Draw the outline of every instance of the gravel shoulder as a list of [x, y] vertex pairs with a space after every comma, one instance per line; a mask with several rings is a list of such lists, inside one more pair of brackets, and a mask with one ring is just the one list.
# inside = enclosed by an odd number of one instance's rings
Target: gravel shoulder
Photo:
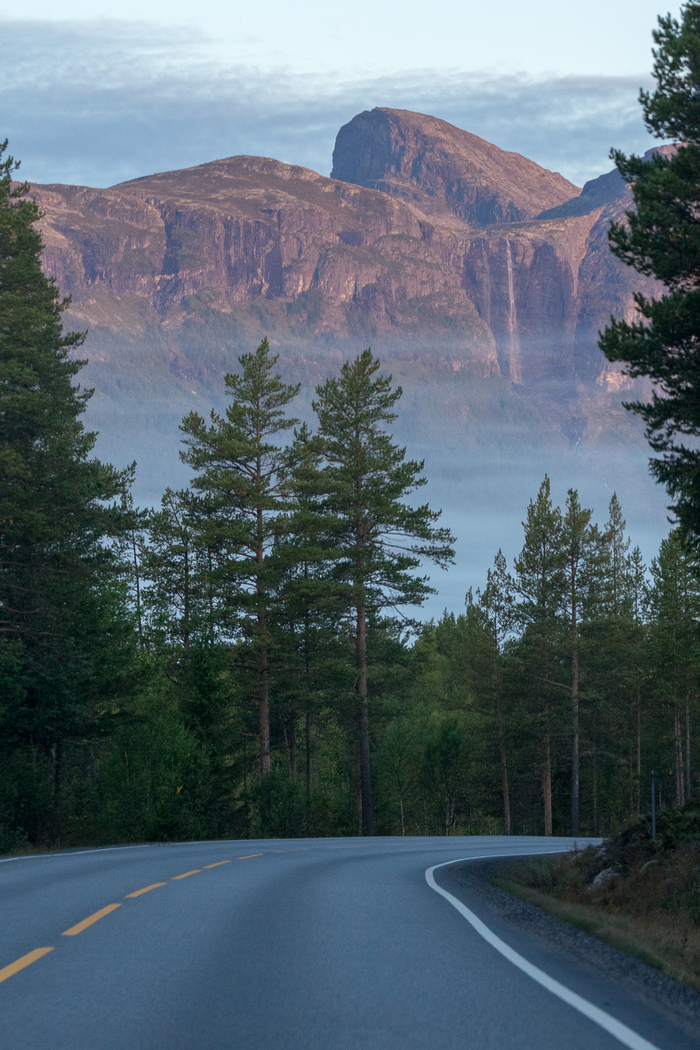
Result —
[[558, 920], [533, 904], [510, 894], [492, 884], [491, 879], [504, 874], [513, 859], [467, 862], [450, 868], [449, 878], [458, 894], [487, 908], [478, 914], [488, 924], [487, 910], [493, 912], [501, 922], [528, 933], [545, 945], [574, 956], [582, 965], [619, 983], [638, 998], [659, 1008], [697, 1039], [700, 1028], [700, 996], [690, 988], [615, 948], [604, 943], [572, 925]]

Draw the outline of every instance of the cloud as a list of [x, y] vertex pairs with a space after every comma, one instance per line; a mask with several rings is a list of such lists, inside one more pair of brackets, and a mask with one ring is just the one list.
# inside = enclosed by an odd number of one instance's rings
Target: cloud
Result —
[[523, 74], [495, 75], [484, 72], [408, 70], [400, 74], [355, 80], [298, 74], [291, 71], [221, 63], [205, 36], [179, 29], [168, 31], [148, 24], [98, 21], [90, 23], [28, 22], [2, 20], [3, 62], [0, 72], [0, 137], [9, 137], [12, 154], [21, 159], [23, 176], [37, 182], [68, 182], [103, 186], [149, 173], [188, 166], [239, 153], [270, 156], [329, 174], [334, 140], [339, 127], [358, 112], [380, 105], [429, 112], [565, 175], [578, 184], [610, 168], [609, 148], [643, 151], [652, 143], [643, 126], [637, 97], [639, 86], [648, 86], [648, 77], [568, 77], [536, 80]]

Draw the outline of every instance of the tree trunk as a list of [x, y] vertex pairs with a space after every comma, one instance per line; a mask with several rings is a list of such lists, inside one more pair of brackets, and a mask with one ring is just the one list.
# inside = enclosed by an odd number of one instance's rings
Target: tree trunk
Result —
[[548, 731], [544, 738], [544, 760], [542, 772], [542, 786], [544, 805], [544, 828], [545, 836], [550, 836], [553, 834], [552, 813], [552, 788], [551, 755], [550, 735]]
[[296, 781], [297, 773], [297, 751], [296, 728], [296, 717], [293, 713], [288, 723], [284, 727], [285, 741], [287, 745], [288, 753], [288, 762], [289, 776], [291, 781]]
[[267, 651], [264, 647], [259, 656], [259, 667], [261, 678], [261, 684], [259, 698], [259, 723], [260, 745], [260, 772], [263, 777], [269, 773], [271, 768], [270, 744], [269, 701], [268, 668]]
[[689, 698], [686, 699], [685, 716], [686, 752], [685, 757], [686, 779], [686, 801], [689, 801], [692, 795], [691, 772], [691, 736], [690, 709]]
[[640, 689], [640, 683], [638, 679], [637, 684], [637, 747], [636, 762], [637, 784], [636, 813], [638, 819], [641, 814], [641, 712]]
[[[267, 609], [259, 606], [257, 620], [262, 645], [259, 660], [259, 669], [261, 678], [259, 699], [260, 743], [260, 767], [261, 777], [267, 776], [271, 769], [270, 745], [268, 655], [266, 643], [267, 623]], [[256, 582], [256, 589], [260, 600], [260, 605], [264, 604], [262, 600], [264, 593], [264, 581], [262, 577], [262, 568], [264, 564], [264, 524], [262, 506], [257, 507], [257, 539], [256, 560], [260, 568]], [[257, 480], [260, 481], [261, 473], [260, 459], [258, 460], [257, 471]]]
[[497, 701], [497, 717], [499, 736], [500, 757], [502, 776], [502, 786], [505, 832], [506, 835], [511, 835], [512, 831], [508, 775], [507, 760], [505, 746], [503, 720], [500, 698]]
[[362, 836], [372, 836], [374, 832], [373, 821], [368, 707], [367, 682], [366, 621], [366, 612], [363, 604], [359, 604], [357, 610], [357, 635], [356, 639], [358, 680], [357, 688], [359, 699], [359, 749], [360, 771], [360, 790], [362, 813]]
[[[258, 702], [258, 709], [260, 717], [260, 777], [266, 777], [270, 771], [270, 688], [268, 682], [268, 650], [263, 648], [258, 659], [258, 666], [260, 673], [260, 690]], [[265, 617], [259, 617], [263, 623]]]
[[189, 565], [188, 548], [185, 546], [184, 555], [184, 569], [183, 592], [183, 645], [186, 651], [189, 645], [190, 621], [190, 572]]
[[572, 618], [572, 758], [571, 803], [571, 818], [572, 836], [578, 836], [580, 832], [580, 764], [579, 711], [579, 659], [576, 614], [576, 609], [574, 605]]
[[311, 713], [307, 707], [305, 718], [305, 753], [306, 763], [306, 793], [307, 803], [311, 800], [312, 777], [311, 756]]
[[675, 776], [675, 806], [680, 807], [684, 804], [685, 794], [682, 740], [681, 735], [681, 724], [680, 713], [677, 706], [674, 712], [674, 742]]
[[137, 549], [135, 532], [132, 530], [131, 536], [132, 540], [133, 556], [135, 579], [137, 625], [139, 649], [143, 646], [142, 629], [142, 617], [141, 604], [140, 581], [140, 577], [137, 553]]

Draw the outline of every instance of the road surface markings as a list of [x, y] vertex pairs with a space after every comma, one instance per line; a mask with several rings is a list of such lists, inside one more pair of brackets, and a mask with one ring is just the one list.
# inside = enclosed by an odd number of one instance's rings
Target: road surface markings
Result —
[[33, 950], [0, 970], [0, 983], [9, 977], [18, 972], [45, 955], [54, 950], [53, 947], [44, 947]]
[[528, 976], [563, 1001], [600, 1026], [630, 1050], [658, 1050], [658, 1048], [616, 1019], [566, 987], [536, 967], [515, 951], [488, 928], [476, 915], [454, 896], [439, 886], [435, 880], [433, 873], [440, 868], [465, 861], [485, 858], [472, 857], [445, 862], [426, 869], [425, 876], [428, 885], [450, 903], [491, 946]]
[[308, 848], [302, 848], [300, 849], [275, 850], [274, 849], [273, 853], [283, 853], [296, 852], [309, 851]]
[[79, 934], [94, 923], [121, 906], [118, 902], [107, 906], [93, 914], [67, 930], [63, 932], [62, 936], [73, 936]]
[[262, 853], [258, 853], [256, 854], [241, 856], [235, 859], [250, 859], [254, 857], [259, 857], [265, 855]]
[[136, 898], [156, 888], [166, 885], [168, 883], [162, 882], [157, 882], [159, 883], [152, 884], [141, 889], [133, 892], [126, 895], [127, 898]]
[[[55, 949], [51, 947], [44, 947], [33, 950], [0, 970], [0, 983]], [[120, 907], [118, 902], [105, 907], [63, 932], [62, 936], [75, 936], [108, 914]], [[158, 882], [150, 885], [126, 895], [127, 898], [136, 898], [156, 888], [167, 885], [167, 882]], [[189, 872], [173, 877], [174, 880], [182, 879], [201, 871], [203, 869], [195, 869]], [[213, 868], [231, 862], [230, 859], [203, 866], [207, 868]], [[264, 854], [255, 854], [249, 856], [261, 856]], [[249, 859], [243, 857], [237, 859]]]

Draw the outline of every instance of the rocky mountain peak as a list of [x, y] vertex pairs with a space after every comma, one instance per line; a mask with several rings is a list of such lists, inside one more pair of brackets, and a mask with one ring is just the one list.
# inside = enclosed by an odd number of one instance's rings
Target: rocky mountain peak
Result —
[[332, 178], [382, 191], [401, 198], [435, 223], [453, 227], [476, 227], [527, 220], [565, 203], [580, 193], [580, 189], [558, 174], [547, 170], [517, 153], [507, 152], [470, 133], [437, 118], [404, 110], [377, 108], [357, 115], [339, 130], [333, 155]]

